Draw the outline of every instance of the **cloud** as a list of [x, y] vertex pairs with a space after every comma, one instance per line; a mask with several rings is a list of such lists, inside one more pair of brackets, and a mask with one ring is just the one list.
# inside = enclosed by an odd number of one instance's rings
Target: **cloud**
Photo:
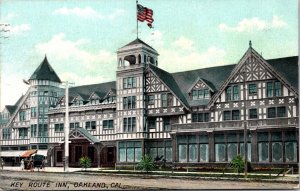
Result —
[[278, 16], [273, 16], [272, 20], [270, 21], [263, 20], [257, 17], [256, 17], [249, 19], [245, 18], [241, 21], [235, 26], [231, 27], [226, 24], [223, 23], [219, 25], [219, 29], [223, 32], [251, 32], [267, 30], [272, 29], [277, 29], [286, 27], [288, 24]]
[[81, 18], [90, 19], [108, 19], [112, 20], [121, 16], [125, 14], [126, 11], [123, 9], [117, 9], [107, 15], [104, 15], [98, 12], [92, 8], [91, 7], [79, 8], [78, 7], [72, 8], [63, 7], [63, 8], [56, 9], [53, 13], [53, 14], [57, 15], [72, 16], [76, 16]]
[[12, 19], [16, 17], [17, 15], [13, 13], [9, 13], [7, 14], [2, 17], [1, 18], [0, 23], [9, 23]]
[[12, 25], [9, 27], [9, 31], [11, 35], [18, 35], [23, 33], [24, 32], [30, 31], [31, 29], [30, 25], [28, 24], [22, 24], [18, 25]]
[[91, 7], [79, 8], [78, 7], [72, 8], [62, 7], [64, 8], [56, 9], [54, 12], [54, 14], [63, 15], [70, 16], [68, 15], [73, 15], [84, 18], [93, 18], [100, 19], [104, 18], [103, 16], [92, 8]]
[[226, 64], [225, 61], [226, 52], [222, 49], [215, 46], [208, 47], [206, 51], [201, 52], [197, 50], [194, 46], [194, 42], [191, 40], [183, 36], [181, 36], [176, 40], [172, 43], [171, 48], [167, 49], [161, 49], [160, 52], [159, 63], [158, 63], [160, 67], [170, 72], [174, 72], [190, 70], [201, 68], [217, 66]]
[[108, 14], [107, 18], [112, 20], [121, 16], [124, 15], [126, 11], [123, 9], [118, 9], [116, 10], [109, 15]]
[[150, 35], [146, 36], [145, 41], [146, 43], [150, 43], [148, 44], [150, 45], [154, 48], [159, 49], [164, 45], [163, 37], [163, 33], [159, 30], [158, 31], [157, 29], [153, 31]]
[[[15, 104], [22, 94], [22, 93], [25, 94], [28, 88], [28, 86], [22, 82], [22, 76], [17, 74], [14, 74], [10, 73], [9, 75], [5, 75], [5, 76], [6, 77], [2, 78], [1, 89], [1, 109], [5, 108], [4, 107], [4, 105], [11, 105]], [[2, 70], [2, 74], [4, 74], [7, 72], [3, 71]], [[5, 93], [5, 92], [9, 92], [10, 93]]]
[[183, 36], [182, 36], [174, 42], [173, 45], [177, 46], [176, 47], [188, 50], [192, 49], [193, 47], [194, 42], [191, 40]]
[[96, 52], [89, 51], [84, 49], [83, 46], [89, 46], [90, 41], [86, 39], [80, 39], [75, 41], [67, 40], [65, 33], [60, 33], [53, 36], [48, 42], [37, 44], [35, 47], [39, 54], [46, 54], [53, 58], [54, 58], [60, 62], [62, 61], [71, 66], [71, 61], [74, 61], [81, 66], [90, 71], [95, 70], [99, 63], [108, 64], [114, 62], [116, 57], [113, 53], [104, 49], [99, 50]]

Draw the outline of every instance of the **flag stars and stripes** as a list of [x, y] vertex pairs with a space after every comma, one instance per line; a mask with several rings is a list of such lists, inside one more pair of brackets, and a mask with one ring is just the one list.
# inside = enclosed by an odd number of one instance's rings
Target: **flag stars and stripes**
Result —
[[137, 20], [141, 22], [147, 21], [148, 22], [147, 25], [151, 28], [152, 28], [152, 24], [154, 20], [152, 16], [153, 16], [153, 10], [150, 9], [139, 4], [137, 4]]

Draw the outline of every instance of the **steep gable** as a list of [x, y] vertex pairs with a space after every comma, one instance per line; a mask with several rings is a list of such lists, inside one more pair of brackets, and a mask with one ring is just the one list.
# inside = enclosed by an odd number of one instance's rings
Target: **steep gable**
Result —
[[295, 90], [287, 80], [281, 75], [279, 71], [276, 71], [274, 67], [273, 67], [256, 52], [251, 46], [249, 48], [232, 71], [230, 75], [224, 82], [217, 93], [215, 94], [209, 103], [209, 107], [213, 105], [215, 102], [225, 90], [226, 87], [231, 83], [238, 83], [243, 82], [264, 80], [275, 79], [279, 80], [282, 84], [283, 84], [290, 90], [296, 94], [298, 93]]
[[[154, 81], [156, 80], [153, 90], [149, 89], [152, 88], [149, 86], [147, 87], [147, 84], [150, 84], [150, 81], [147, 82], [147, 79], [146, 82], [146, 92], [148, 87], [148, 89], [149, 92], [154, 91], [158, 91], [160, 89], [156, 89], [158, 88], [162, 88], [161, 89], [160, 91], [164, 91], [165, 88], [169, 89], [174, 96], [181, 102], [186, 109], [189, 109], [189, 106], [187, 101], [185, 97], [182, 93], [176, 82], [171, 74], [153, 65], [149, 64], [148, 67], [150, 71], [152, 71], [155, 76], [155, 79], [153, 79]], [[163, 82], [161, 83], [163, 84], [157, 83], [159, 79], [159, 82]], [[158, 87], [156, 88], [155, 88], [156, 85]]]

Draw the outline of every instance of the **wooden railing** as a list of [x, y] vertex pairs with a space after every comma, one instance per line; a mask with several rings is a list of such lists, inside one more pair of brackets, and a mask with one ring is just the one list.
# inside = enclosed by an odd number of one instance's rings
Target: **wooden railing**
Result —
[[[233, 121], [213, 122], [200, 122], [184, 124], [173, 124], [172, 127], [172, 131], [178, 131], [183, 130], [185, 131], [190, 130], [192, 131], [204, 129], [214, 129], [231, 128], [242, 129], [243, 127], [243, 122], [244, 121], [241, 120], [237, 121]], [[247, 127], [250, 128], [257, 128], [264, 127], [268, 128], [277, 127], [294, 127], [298, 126], [298, 118], [294, 117], [295, 118], [282, 118], [268, 119], [248, 120], [247, 123]]]

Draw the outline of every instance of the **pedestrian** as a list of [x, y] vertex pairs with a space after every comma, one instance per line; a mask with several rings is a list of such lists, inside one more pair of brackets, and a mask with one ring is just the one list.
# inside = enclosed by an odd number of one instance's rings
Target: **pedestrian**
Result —
[[46, 159], [44, 158], [42, 162], [42, 168], [45, 172]]
[[33, 172], [34, 170], [34, 166], [32, 158], [30, 161], [30, 171]]
[[4, 165], [4, 161], [1, 157], [1, 169], [3, 170]]
[[22, 159], [21, 162], [21, 169], [23, 172], [24, 168], [24, 159]]

